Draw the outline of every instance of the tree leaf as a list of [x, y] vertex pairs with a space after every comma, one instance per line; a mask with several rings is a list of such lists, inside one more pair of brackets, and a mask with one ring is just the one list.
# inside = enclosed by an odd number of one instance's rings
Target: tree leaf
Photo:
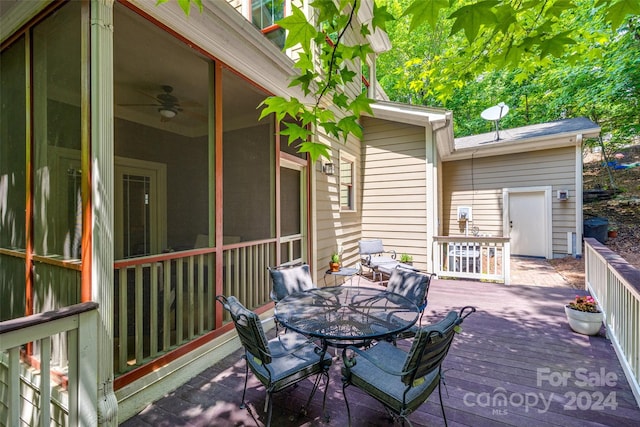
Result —
[[306, 141], [298, 146], [299, 152], [305, 152], [309, 153], [312, 163], [322, 156], [329, 160], [330, 158], [330, 147], [322, 143], [309, 141]]
[[343, 140], [346, 141], [349, 133], [353, 134], [355, 136], [360, 139], [361, 139], [363, 135], [361, 126], [359, 124], [355, 116], [346, 116], [338, 121], [338, 126], [343, 134]]
[[470, 44], [475, 40], [482, 25], [494, 25], [498, 21], [495, 14], [491, 9], [499, 2], [496, 0], [487, 0], [461, 7], [449, 15], [449, 19], [455, 20], [450, 33], [452, 35], [463, 29], [467, 39]]
[[367, 94], [363, 92], [358, 95], [349, 105], [349, 110], [351, 110], [355, 117], [355, 118], [359, 118], [362, 112], [365, 112], [373, 116], [373, 112], [371, 106], [374, 101], [372, 99], [368, 98]]
[[300, 9], [294, 5], [292, 5], [292, 13], [288, 16], [278, 21], [277, 24], [287, 31], [287, 36], [285, 42], [284, 49], [291, 48], [299, 44], [300, 44], [305, 53], [311, 54], [311, 41], [317, 34], [316, 29], [308, 22], [306, 17]]
[[640, 15], [640, 0], [619, 0], [610, 6], [607, 11], [606, 16], [607, 21], [611, 22], [612, 29], [615, 30], [620, 27], [625, 18], [629, 15]]
[[448, 7], [450, 3], [446, 0], [416, 0], [404, 11], [403, 16], [413, 15], [409, 29], [409, 31], [413, 30], [426, 21], [428, 22], [432, 29], [435, 29], [437, 24], [440, 10]]
[[[387, 11], [387, 6], [385, 5], [379, 7], [374, 1], [374, 6], [373, 17], [371, 23], [373, 29], [379, 28], [386, 32], [386, 26], [387, 22], [395, 20], [395, 18], [392, 14]], [[439, 0], [445, 2], [447, 0]]]
[[280, 123], [287, 127], [281, 130], [279, 134], [289, 136], [288, 145], [291, 145], [294, 141], [299, 140], [305, 141], [314, 134], [314, 133], [305, 127], [301, 126], [296, 123], [284, 121]]
[[566, 35], [570, 32], [564, 32], [548, 39], [544, 40], [540, 42], [540, 50], [541, 48], [540, 58], [544, 58], [546, 55], [550, 54], [558, 58], [562, 56], [565, 52], [566, 46], [570, 44], [575, 44], [575, 41], [571, 38]]

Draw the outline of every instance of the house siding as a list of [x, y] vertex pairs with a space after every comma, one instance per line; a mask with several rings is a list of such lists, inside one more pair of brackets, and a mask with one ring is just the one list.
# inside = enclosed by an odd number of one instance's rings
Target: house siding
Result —
[[[479, 228], [479, 234], [497, 236], [509, 235], [503, 228], [503, 188], [518, 188], [552, 186], [552, 249], [554, 256], [563, 256], [567, 254], [567, 232], [576, 232], [576, 176], [575, 147], [571, 146], [556, 149], [448, 162], [443, 163], [443, 233], [448, 236], [464, 235], [465, 229], [457, 222], [457, 207], [462, 206], [471, 206], [473, 211], [471, 226]], [[569, 190], [569, 201], [559, 201], [556, 196], [558, 190]]]
[[362, 212], [362, 239], [381, 238], [386, 249], [394, 250], [399, 254], [405, 252], [414, 257], [414, 265], [420, 268], [427, 268], [427, 212], [426, 165], [427, 159], [424, 127], [405, 124], [373, 118], [363, 118], [364, 133], [362, 155], [366, 161], [362, 165], [360, 205]]

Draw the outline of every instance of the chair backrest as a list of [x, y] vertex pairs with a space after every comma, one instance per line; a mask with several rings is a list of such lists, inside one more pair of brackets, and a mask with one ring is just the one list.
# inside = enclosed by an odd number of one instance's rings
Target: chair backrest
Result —
[[408, 372], [402, 378], [403, 383], [410, 386], [419, 383], [418, 380], [436, 369], [439, 369], [449, 349], [456, 331], [456, 326], [460, 325], [467, 316], [476, 310], [474, 307], [464, 307], [459, 313], [455, 311], [450, 311], [445, 318], [435, 324], [426, 326], [419, 329], [414, 339], [413, 344], [408, 354], [403, 368], [403, 372]]
[[387, 291], [402, 295], [412, 301], [423, 311], [426, 306], [429, 287], [432, 275], [425, 274], [421, 272], [395, 268], [391, 274], [387, 286]]
[[235, 296], [224, 297], [222, 294], [215, 297], [230, 314], [241, 342], [245, 350], [265, 364], [271, 363], [271, 357], [266, 336], [259, 317], [256, 313], [248, 309], [239, 302]]
[[371, 255], [380, 254], [385, 252], [382, 240], [378, 239], [371, 240], [359, 240], [359, 255]]
[[276, 302], [295, 292], [300, 292], [315, 287], [312, 280], [308, 263], [296, 266], [268, 267], [272, 282], [271, 298]]

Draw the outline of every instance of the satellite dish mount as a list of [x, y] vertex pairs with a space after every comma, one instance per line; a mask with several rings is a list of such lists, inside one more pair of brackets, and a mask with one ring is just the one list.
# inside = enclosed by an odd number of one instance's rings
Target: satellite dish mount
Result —
[[494, 140], [497, 141], [500, 139], [499, 134], [499, 123], [500, 119], [507, 115], [509, 108], [504, 102], [501, 102], [497, 105], [493, 106], [486, 109], [481, 113], [481, 117], [486, 120], [490, 120], [494, 122], [495, 126], [495, 136]]

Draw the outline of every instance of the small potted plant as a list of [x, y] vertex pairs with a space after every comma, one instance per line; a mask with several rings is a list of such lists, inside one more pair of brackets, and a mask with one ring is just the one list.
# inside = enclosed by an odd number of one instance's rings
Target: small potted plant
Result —
[[413, 261], [413, 257], [410, 255], [406, 253], [402, 253], [400, 256], [399, 261], [401, 263], [409, 265], [412, 265]]
[[340, 257], [339, 253], [335, 252], [331, 255], [329, 266], [332, 272], [336, 272], [340, 270]]
[[608, 229], [608, 238], [616, 238], [618, 233], [618, 228], [615, 226], [610, 226]]
[[575, 299], [565, 306], [565, 312], [570, 326], [573, 331], [586, 335], [597, 335], [602, 325], [603, 317], [602, 313], [593, 297], [589, 295], [585, 296], [576, 295]]

